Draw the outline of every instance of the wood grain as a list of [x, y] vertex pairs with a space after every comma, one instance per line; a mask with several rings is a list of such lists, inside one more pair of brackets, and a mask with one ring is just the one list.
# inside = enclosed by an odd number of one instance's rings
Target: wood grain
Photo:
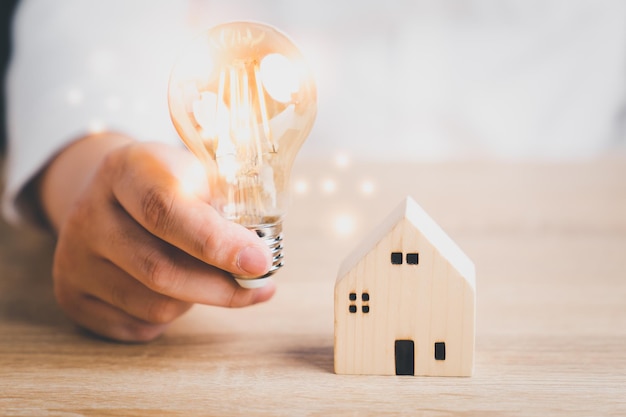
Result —
[[[334, 358], [335, 372], [339, 374], [378, 375], [458, 376], [472, 376], [475, 340], [475, 268], [471, 261], [449, 237], [411, 198], [407, 197], [395, 210], [362, 241], [341, 265], [335, 286], [335, 331]], [[440, 358], [435, 353], [437, 344], [443, 344], [445, 352]], [[413, 264], [408, 263], [409, 252], [420, 258]], [[400, 259], [392, 260], [393, 254], [398, 255]], [[367, 293], [367, 301], [362, 299]]]
[[[594, 160], [555, 164], [525, 163], [512, 164], [478, 161], [431, 164], [367, 164], [340, 168], [317, 161], [299, 161], [293, 178], [309, 181], [309, 193], [295, 195], [285, 227], [286, 268], [277, 275], [278, 293], [270, 303], [245, 309], [229, 310], [198, 306], [171, 327], [164, 337], [145, 346], [109, 343], [77, 331], [56, 308], [50, 292], [51, 240], [32, 232], [0, 225], [0, 415], [7, 416], [342, 416], [368, 415], [473, 416], [622, 416], [626, 414], [626, 157], [607, 157]], [[374, 376], [346, 376], [333, 374], [333, 288], [340, 262], [370, 229], [387, 215], [408, 193], [441, 225], [477, 265], [476, 353], [473, 378]], [[330, 176], [338, 182], [335, 194], [320, 191], [319, 184]], [[362, 194], [359, 185], [366, 179], [376, 186], [372, 194]], [[337, 219], [352, 219], [353, 232]]]

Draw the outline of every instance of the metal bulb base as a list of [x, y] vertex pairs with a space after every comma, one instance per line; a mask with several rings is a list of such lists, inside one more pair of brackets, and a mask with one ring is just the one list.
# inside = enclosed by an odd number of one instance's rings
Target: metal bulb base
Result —
[[283, 249], [282, 223], [279, 222], [274, 224], [262, 225], [251, 229], [267, 244], [270, 249], [272, 256], [272, 265], [267, 273], [259, 277], [246, 277], [238, 275], [233, 275], [238, 284], [244, 288], [260, 288], [266, 285], [271, 275], [272, 275], [284, 265], [283, 258], [284, 260]]

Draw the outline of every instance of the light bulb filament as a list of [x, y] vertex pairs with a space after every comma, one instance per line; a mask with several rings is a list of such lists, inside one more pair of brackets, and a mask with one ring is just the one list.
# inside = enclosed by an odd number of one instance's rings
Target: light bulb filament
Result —
[[263, 132], [265, 136], [269, 142], [271, 146], [271, 152], [274, 153], [278, 152], [278, 148], [276, 143], [274, 142], [269, 123], [266, 100], [265, 99], [265, 95], [260, 75], [259, 66], [255, 64], [254, 69], [254, 77], [259, 103], [259, 109], [263, 128]]
[[234, 57], [243, 57], [249, 49], [257, 46], [263, 42], [265, 38], [265, 33], [257, 31], [257, 36], [250, 29], [246, 29], [244, 34], [241, 30], [225, 29], [220, 32], [217, 38], [211, 38], [212, 47], [224, 54], [233, 54]]
[[[205, 166], [211, 189], [211, 204], [226, 218], [253, 230], [268, 243], [274, 255], [274, 263], [269, 275], [282, 265], [282, 219], [286, 209], [290, 171], [298, 150], [310, 131], [316, 114], [316, 92], [314, 80], [297, 47], [283, 34], [270, 26], [252, 22], [232, 22], [213, 28], [196, 39], [181, 57], [172, 71], [168, 95], [171, 115], [177, 130], [189, 148]], [[253, 287], [263, 278], [236, 277], [242, 285]]]

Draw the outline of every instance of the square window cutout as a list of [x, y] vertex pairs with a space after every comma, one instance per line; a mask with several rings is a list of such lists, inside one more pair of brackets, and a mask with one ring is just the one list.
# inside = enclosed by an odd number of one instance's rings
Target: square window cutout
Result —
[[403, 263], [403, 254], [400, 252], [392, 252], [391, 255], [391, 263], [395, 265], [398, 265]]
[[406, 260], [407, 264], [416, 265], [419, 263], [419, 254], [417, 253], [407, 253], [406, 256]]

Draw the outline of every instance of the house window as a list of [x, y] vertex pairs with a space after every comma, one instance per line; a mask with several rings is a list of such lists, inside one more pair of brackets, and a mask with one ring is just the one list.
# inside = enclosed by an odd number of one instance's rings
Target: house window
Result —
[[[403, 255], [405, 255], [401, 252], [392, 252], [391, 255], [391, 264], [395, 265], [399, 265], [403, 264]], [[419, 262], [419, 254], [415, 252], [416, 253], [407, 253], [406, 256], [406, 263], [410, 265], [417, 265]]]
[[351, 303], [350, 302], [349, 308], [349, 312], [352, 313], [356, 313], [357, 311], [357, 306], [352, 302], [355, 302], [357, 299], [357, 295], [355, 292], [351, 292], [350, 294], [349, 292], [349, 299]]
[[446, 356], [446, 351], [445, 342], [435, 342], [434, 347], [435, 348], [434, 353], [435, 360], [445, 360]]
[[[360, 297], [362, 302], [361, 309], [362, 313], [369, 313], [370, 309], [369, 304], [370, 296], [368, 292], [363, 292]], [[357, 304], [356, 302], [358, 297], [356, 292], [350, 292], [349, 295], [350, 304], [349, 305], [349, 313], [356, 313], [358, 310]]]
[[402, 252], [392, 252], [391, 255], [391, 264], [398, 265], [402, 264], [403, 262], [403, 256]]

